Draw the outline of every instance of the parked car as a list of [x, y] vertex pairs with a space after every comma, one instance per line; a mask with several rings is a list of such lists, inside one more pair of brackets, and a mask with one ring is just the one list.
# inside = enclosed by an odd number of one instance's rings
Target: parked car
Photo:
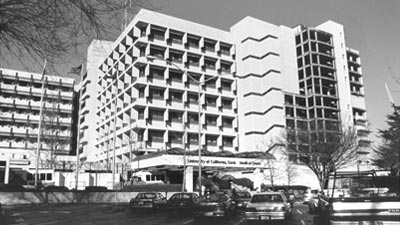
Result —
[[200, 201], [194, 206], [193, 210], [195, 217], [219, 217], [228, 216], [232, 214], [235, 210], [236, 209], [236, 205], [234, 201], [227, 195], [223, 193], [210, 193], [201, 197]]
[[167, 209], [173, 212], [181, 211], [185, 210], [190, 212], [193, 208], [195, 204], [199, 202], [199, 197], [197, 193], [187, 192], [183, 192], [181, 193], [176, 193], [171, 196], [167, 201], [166, 206]]
[[251, 194], [249, 192], [245, 191], [236, 191], [232, 193], [232, 198], [236, 204], [236, 208], [239, 209], [244, 209], [251, 198]]
[[138, 193], [136, 197], [130, 199], [130, 203], [129, 204], [131, 208], [138, 209], [152, 209], [156, 210], [165, 207], [167, 203], [167, 199], [161, 193], [157, 192], [140, 192], [142, 193]]
[[43, 189], [43, 191], [52, 192], [62, 192], [69, 191], [69, 189], [68, 188], [64, 186], [59, 186], [51, 185], [49, 186], [45, 186]]
[[107, 187], [103, 186], [86, 186], [85, 189], [85, 191], [96, 192], [104, 192], [108, 191]]
[[290, 204], [287, 200], [285, 195], [281, 192], [267, 192], [261, 193], [254, 194], [250, 201], [247, 205], [245, 211], [245, 216], [248, 224], [252, 222], [263, 220], [280, 220], [289, 219], [291, 216], [291, 209]]

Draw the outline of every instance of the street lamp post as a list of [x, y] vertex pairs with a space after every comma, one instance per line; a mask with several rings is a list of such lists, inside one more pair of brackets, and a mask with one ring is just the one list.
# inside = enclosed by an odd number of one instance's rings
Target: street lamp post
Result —
[[185, 74], [198, 85], [198, 156], [199, 164], [198, 162], [199, 184], [199, 195], [202, 196], [202, 192], [201, 188], [202, 184], [202, 166], [201, 155], [202, 157], [201, 148], [201, 137], [202, 133], [201, 124], [201, 118], [200, 120], [201, 114], [201, 104], [200, 100], [201, 96], [201, 89], [202, 85], [213, 79], [218, 78], [218, 76], [214, 76], [204, 80], [203, 82], [197, 80], [193, 77], [185, 70], [180, 68], [179, 66], [172, 62], [163, 58], [159, 58], [151, 55], [147, 55], [146, 58], [149, 60], [158, 60], [163, 61], [172, 65], [175, 67], [184, 74]]
[[41, 138], [41, 131], [43, 108], [44, 87], [45, 81], [45, 70], [47, 62], [47, 61], [45, 58], [41, 77], [42, 81], [41, 88], [40, 107], [39, 119], [38, 132], [37, 143], [36, 156], [35, 175], [34, 185], [36, 189], [38, 189], [39, 171], [40, 156]]

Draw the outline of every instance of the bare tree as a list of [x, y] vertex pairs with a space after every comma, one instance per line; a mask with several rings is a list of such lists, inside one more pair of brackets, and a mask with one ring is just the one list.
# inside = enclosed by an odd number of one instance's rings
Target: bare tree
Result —
[[92, 0], [88, 1], [84, 0], [0, 0], [0, 56], [2, 60], [6, 60], [11, 55], [18, 59], [28, 56], [37, 62], [41, 62], [43, 58], [47, 58], [50, 64], [53, 65], [64, 61], [65, 57], [74, 53], [76, 54], [79, 46], [84, 46], [89, 43], [93, 39], [105, 39], [114, 38], [123, 25], [142, 7], [147, 8], [151, 8], [150, 3], [146, 0], [127, 0], [123, 1], [115, 0]]
[[[266, 174], [264, 170], [263, 172], [264, 178], [265, 181], [269, 182], [272, 188], [273, 188], [276, 183], [277, 180], [282, 179], [284, 178], [285, 174], [285, 169], [281, 168], [277, 162], [275, 162], [279, 160], [275, 159], [267, 158], [265, 160], [264, 166], [267, 171], [267, 173]], [[265, 152], [268, 148], [268, 153], [272, 154], [276, 157], [277, 153], [278, 153], [277, 149], [279, 149], [279, 146], [275, 145], [273, 140], [265, 139], [261, 140], [256, 146], [256, 150]], [[286, 159], [278, 159], [280, 160], [278, 161], [285, 160]]]
[[308, 131], [298, 132], [297, 134], [293, 131], [288, 131], [286, 138], [283, 139], [288, 149], [288, 154], [296, 157], [298, 161], [307, 167], [318, 177], [321, 189], [323, 187], [330, 173], [331, 173], [355, 161], [357, 157], [357, 152], [365, 148], [358, 144], [358, 139], [356, 129], [349, 127], [344, 127], [341, 129], [329, 129], [313, 133]]
[[62, 119], [60, 115], [61, 113], [56, 105], [59, 103], [56, 99], [50, 99], [43, 108], [44, 111], [42, 120], [43, 128], [41, 132], [42, 138], [42, 144], [49, 148], [42, 153], [41, 159], [41, 163], [43, 168], [48, 168], [55, 169], [61, 166], [61, 163], [57, 160], [57, 156], [62, 154], [66, 155], [69, 154], [69, 149], [70, 137], [66, 136], [66, 132], [70, 129], [61, 125]]

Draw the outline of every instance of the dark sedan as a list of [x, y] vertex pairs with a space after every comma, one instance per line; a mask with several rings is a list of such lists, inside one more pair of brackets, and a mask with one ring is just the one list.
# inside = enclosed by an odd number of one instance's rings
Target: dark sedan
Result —
[[187, 192], [183, 192], [181, 193], [176, 193], [171, 196], [168, 200], [166, 206], [166, 208], [172, 212], [185, 211], [191, 211], [193, 208], [195, 204], [199, 202], [199, 196], [195, 193]]
[[247, 203], [249, 202], [251, 198], [251, 194], [249, 192], [245, 191], [237, 191], [232, 194], [232, 198], [236, 204], [237, 209], [243, 209], [245, 208]]
[[136, 209], [152, 209], [156, 210], [161, 208], [165, 206], [167, 201], [165, 197], [160, 193], [156, 192], [140, 192], [142, 193], [138, 193], [136, 197], [130, 199], [130, 207]]
[[195, 204], [193, 211], [196, 217], [219, 217], [228, 216], [232, 214], [235, 210], [236, 206], [233, 200], [227, 195], [223, 193], [210, 193], [212, 194], [207, 194], [203, 196], [197, 204]]

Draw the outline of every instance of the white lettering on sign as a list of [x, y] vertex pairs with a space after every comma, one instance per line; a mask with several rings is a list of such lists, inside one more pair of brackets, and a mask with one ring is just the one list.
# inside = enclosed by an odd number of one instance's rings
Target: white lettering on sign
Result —
[[[226, 159], [221, 158], [217, 159], [210, 159], [210, 157], [203, 157], [201, 161], [201, 163], [205, 166], [236, 166], [240, 167], [247, 166], [251, 167], [252, 166], [262, 166], [261, 160], [249, 159], [236, 159], [232, 158]], [[200, 163], [199, 162], [198, 158], [187, 158], [187, 159], [186, 163], [190, 165], [196, 164]]]

